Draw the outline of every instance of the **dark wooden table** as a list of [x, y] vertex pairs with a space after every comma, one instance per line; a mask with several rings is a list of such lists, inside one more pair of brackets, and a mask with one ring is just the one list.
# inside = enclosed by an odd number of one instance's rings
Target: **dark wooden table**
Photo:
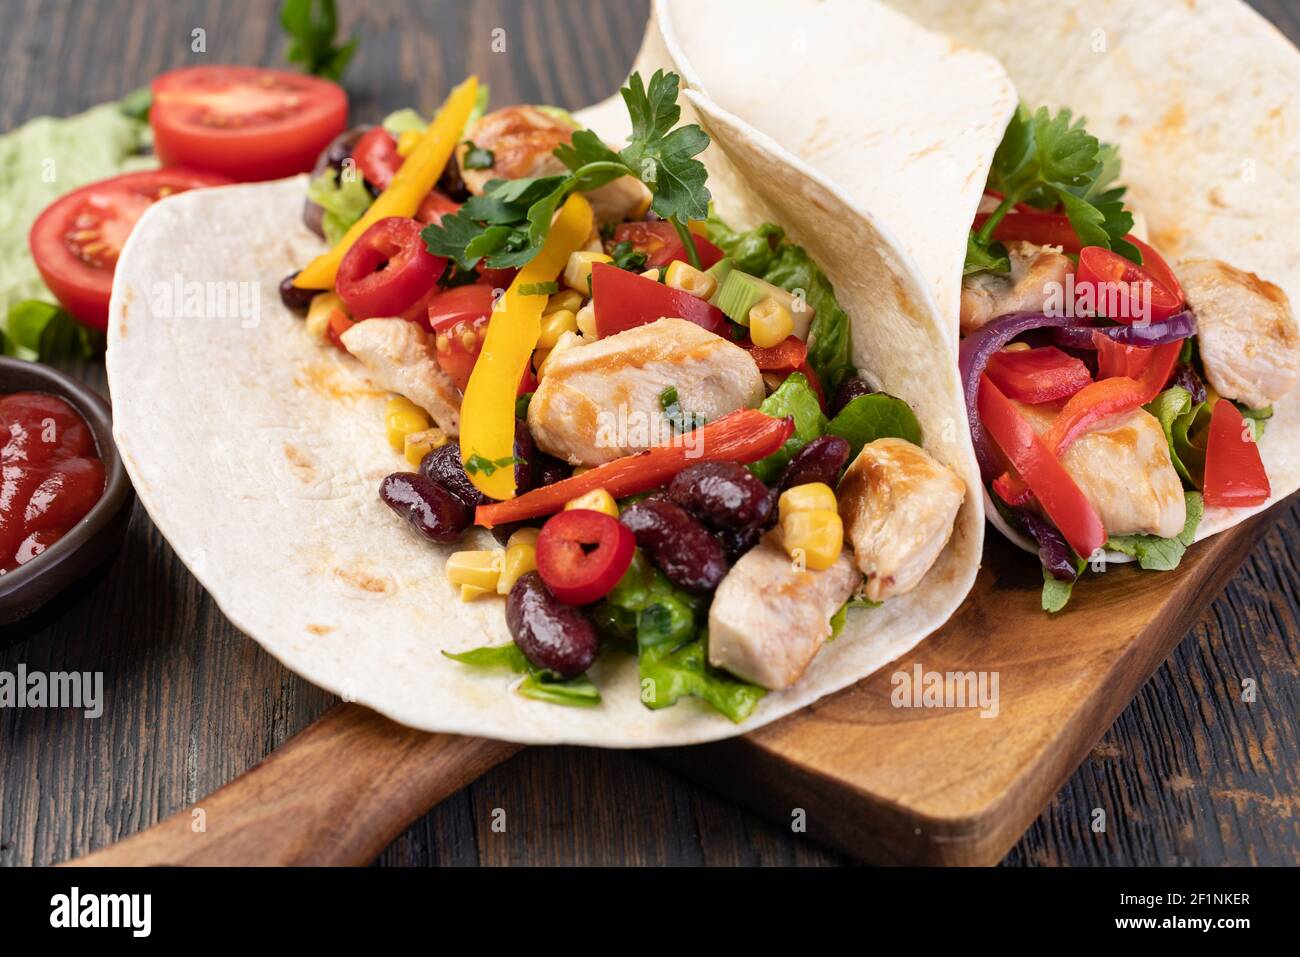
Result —
[[[291, 673], [230, 625], [137, 506], [122, 553], [96, 580], [40, 617], [0, 636], [0, 670], [102, 670], [107, 704], [98, 721], [60, 710], [0, 711], [0, 864], [47, 864], [87, 852], [156, 822], [243, 772], [328, 708], [335, 699]], [[1300, 506], [1292, 505], [1261, 540], [1246, 564], [1009, 855], [1008, 864], [1296, 864], [1300, 859], [1300, 730], [1300, 569], [1292, 545], [1300, 539]], [[677, 777], [642, 754], [566, 748], [526, 750], [418, 821], [381, 856], [382, 864], [837, 864], [846, 860]], [[365, 37], [346, 79], [356, 119], [372, 121], [398, 105], [433, 106], [451, 83], [472, 70], [491, 84], [494, 101], [586, 105], [612, 92], [632, 61], [645, 18], [645, 0], [536, 0], [529, 2], [341, 2], [346, 20]], [[0, 131], [40, 114], [69, 114], [134, 89], [164, 68], [202, 61], [278, 64], [283, 43], [272, 3], [222, 0], [2, 0], [0, 9]], [[1293, 38], [1300, 36], [1300, 11], [1286, 0], [1262, 0], [1256, 5]], [[1093, 807], [1121, 807], [1102, 835], [1089, 829]], [[1239, 703], [1243, 678], [1257, 679], [1258, 701], [1246, 709]], [[190, 53], [190, 34], [198, 26], [207, 31], [207, 54]], [[510, 825], [503, 835], [490, 828], [493, 809], [506, 808]], [[497, 26], [506, 30], [507, 52], [492, 53], [489, 37]], [[104, 390], [101, 361], [78, 371]]]

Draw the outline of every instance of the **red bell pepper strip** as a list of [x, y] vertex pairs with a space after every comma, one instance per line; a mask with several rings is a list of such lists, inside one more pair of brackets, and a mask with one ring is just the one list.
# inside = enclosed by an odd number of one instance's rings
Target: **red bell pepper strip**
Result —
[[753, 345], [748, 338], [738, 343], [749, 352], [761, 371], [783, 372], [798, 371], [807, 361], [807, 348], [805, 343], [796, 336], [792, 335], [776, 346], [766, 348]]
[[1093, 378], [1082, 360], [1069, 355], [1052, 346], [1038, 348], [995, 352], [990, 357], [985, 374], [1010, 398], [1033, 405], [1067, 398], [1091, 383]]
[[1077, 555], [1087, 558], [1104, 545], [1107, 535], [1099, 515], [1057, 458], [1010, 401], [988, 377], [983, 376], [978, 395], [979, 411], [986, 430]]
[[794, 432], [793, 418], [773, 418], [755, 409], [744, 409], [729, 414], [691, 432], [676, 436], [671, 441], [599, 466], [579, 475], [530, 491], [513, 499], [477, 507], [475, 523], [487, 527], [558, 512], [572, 499], [598, 489], [605, 489], [613, 497], [620, 498], [663, 486], [688, 466], [702, 461], [729, 461], [746, 464], [756, 461], [778, 450]]
[[595, 263], [591, 277], [592, 298], [598, 334], [602, 338], [667, 317], [677, 317], [694, 323], [717, 335], [726, 336], [728, 329], [725, 316], [721, 310], [702, 299], [606, 263]]
[[[1102, 419], [1138, 408], [1150, 402], [1160, 393], [1172, 372], [1182, 348], [1181, 340], [1160, 346], [1152, 347], [1125, 347], [1150, 355], [1131, 360], [1146, 362], [1138, 379], [1122, 376], [1100, 379], [1077, 392], [1066, 403], [1043, 438], [1046, 445], [1059, 459], [1073, 441]], [[1013, 476], [1003, 475], [993, 483], [996, 491], [1009, 504], [1022, 506], [1028, 499], [1030, 490]]]
[[1222, 399], [1214, 405], [1210, 422], [1204, 476], [1203, 493], [1206, 506], [1243, 507], [1265, 504], [1271, 495], [1271, 486], [1256, 443], [1241, 413], [1231, 401]]

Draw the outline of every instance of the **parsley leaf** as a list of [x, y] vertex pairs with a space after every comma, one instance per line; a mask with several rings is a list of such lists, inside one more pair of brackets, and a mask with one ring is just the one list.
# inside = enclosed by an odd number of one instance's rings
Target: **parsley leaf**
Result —
[[5, 355], [29, 361], [47, 361], [75, 358], [89, 358], [96, 349], [96, 334], [76, 321], [67, 311], [54, 304], [37, 300], [23, 300], [12, 305], [0, 323], [0, 350]]
[[342, 46], [335, 46], [334, 41], [337, 30], [337, 12], [334, 0], [285, 0], [281, 8], [280, 20], [282, 28], [291, 36], [285, 59], [301, 66], [305, 72], [332, 80], [339, 80], [356, 51], [360, 39], [354, 36]]
[[467, 141], [467, 150], [460, 164], [467, 169], [489, 169], [494, 165], [495, 156], [492, 150], [476, 146], [472, 141]]
[[660, 400], [661, 406], [665, 416], [673, 430], [674, 434], [679, 434], [689, 432], [706, 424], [706, 418], [699, 414], [685, 411], [680, 403], [677, 390], [674, 386], [669, 386], [661, 393]]
[[505, 456], [495, 460], [491, 460], [477, 453], [472, 453], [464, 464], [464, 468], [467, 473], [474, 474], [482, 473], [486, 476], [490, 476], [500, 468], [527, 464], [523, 458], [512, 456]]
[[1059, 210], [1067, 216], [1081, 243], [1110, 249], [1141, 265], [1141, 251], [1124, 238], [1133, 228], [1133, 217], [1123, 206], [1124, 188], [1112, 186], [1121, 171], [1118, 149], [1087, 132], [1083, 118], [1076, 119], [1068, 108], [1053, 114], [1043, 106], [1032, 113], [1022, 104], [1014, 115], [995, 154], [987, 186], [1003, 195], [1003, 201], [977, 232], [971, 231], [963, 274], [985, 271], [1006, 272], [1005, 251], [992, 240], [996, 227], [1018, 203], [1026, 203], [1044, 210]]
[[639, 271], [645, 268], [647, 260], [647, 253], [635, 249], [630, 241], [624, 241], [616, 244], [610, 252], [615, 265], [620, 269], [632, 271]]

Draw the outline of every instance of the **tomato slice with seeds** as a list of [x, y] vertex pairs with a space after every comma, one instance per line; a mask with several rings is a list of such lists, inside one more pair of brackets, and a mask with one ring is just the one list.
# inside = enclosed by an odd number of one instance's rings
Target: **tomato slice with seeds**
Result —
[[494, 289], [486, 284], [472, 284], [447, 290], [434, 298], [428, 308], [429, 323], [435, 334], [435, 353], [440, 366], [463, 393], [482, 347], [488, 322], [494, 303]]
[[242, 181], [272, 179], [309, 171], [321, 150], [347, 126], [348, 99], [340, 85], [319, 78], [286, 71], [243, 66], [195, 66], [166, 72], [153, 79], [150, 122], [155, 138], [155, 150], [164, 163], [214, 171]]
[[[647, 257], [645, 268], [657, 268], [666, 266], [676, 260], [690, 263], [684, 244], [674, 226], [668, 221], [623, 223], [614, 228], [614, 243], [629, 242], [635, 250], [645, 253]], [[701, 261], [701, 268], [708, 269], [724, 257], [724, 252], [701, 235], [692, 233], [694, 244]]]
[[403, 162], [403, 157], [398, 154], [397, 141], [390, 133], [381, 126], [375, 126], [364, 133], [354, 146], [352, 156], [364, 179], [381, 191], [387, 189]]
[[633, 533], [612, 516], [593, 510], [575, 509], [558, 513], [546, 522], [538, 537], [536, 548], [537, 569], [543, 581], [559, 601], [570, 605], [585, 605], [604, 597], [617, 584], [631, 563], [636, 546]]
[[177, 168], [124, 174], [87, 185], [59, 198], [39, 215], [29, 233], [29, 247], [41, 276], [60, 303], [84, 325], [105, 331], [114, 270], [125, 241], [138, 219], [151, 204], [167, 196], [193, 189], [228, 184], [230, 180], [220, 175]]

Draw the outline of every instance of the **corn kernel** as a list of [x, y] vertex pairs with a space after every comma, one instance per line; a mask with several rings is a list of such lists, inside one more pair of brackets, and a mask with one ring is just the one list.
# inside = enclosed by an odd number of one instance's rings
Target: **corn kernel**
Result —
[[525, 526], [517, 529], [509, 536], [507, 543], [507, 548], [517, 545], [522, 544], [536, 545], [540, 532], [539, 528]]
[[406, 436], [412, 433], [419, 432], [429, 429], [431, 424], [425, 412], [405, 397], [396, 396], [388, 401], [385, 410], [385, 423], [387, 439], [395, 451], [404, 452]]
[[401, 133], [397, 141], [397, 151], [398, 155], [404, 158], [411, 154], [422, 137], [424, 131], [411, 129]]
[[537, 344], [537, 348], [551, 349], [555, 347], [564, 332], [577, 332], [578, 327], [575, 314], [568, 310], [560, 310], [542, 318], [540, 328], [540, 333]]
[[591, 295], [590, 281], [593, 263], [613, 263], [612, 257], [604, 253], [578, 250], [571, 254], [564, 270], [565, 285], [585, 296]]
[[543, 317], [558, 311], [565, 310], [576, 313], [583, 305], [584, 297], [581, 293], [573, 290], [566, 289], [551, 296], [543, 313]]
[[551, 349], [536, 349], [532, 356], [532, 365], [535, 374], [540, 371], [550, 353]]
[[814, 570], [823, 570], [833, 566], [843, 549], [843, 525], [839, 513], [828, 508], [792, 512], [781, 519], [783, 547], [791, 557], [797, 559], [801, 556], [806, 568]]
[[1009, 352], [1029, 351], [1031, 347], [1028, 343], [1022, 342], [1013, 342], [1005, 346], [1002, 351]]
[[503, 567], [496, 589], [499, 595], [507, 595], [517, 580], [528, 572], [536, 570], [536, 543], [519, 542], [506, 546]]
[[655, 282], [660, 282], [661, 270], [658, 268], [653, 268], [640, 273], [641, 276]]
[[585, 473], [591, 471], [591, 467], [581, 466], [575, 466], [571, 472], [571, 476], [575, 477]]
[[442, 446], [448, 442], [448, 437], [442, 430], [436, 427], [432, 427], [421, 431], [410, 433], [405, 436], [404, 453], [407, 460], [412, 466], [418, 467], [425, 456], [431, 451]]
[[490, 589], [468, 584], [460, 585], [460, 597], [462, 602], [470, 602], [484, 595], [495, 593], [495, 589]]
[[578, 330], [585, 340], [594, 340], [599, 338], [595, 316], [594, 307], [590, 302], [578, 309], [575, 319]]
[[490, 550], [468, 550], [455, 552], [448, 559], [445, 570], [446, 577], [451, 584], [459, 586], [469, 586], [495, 591], [504, 565], [504, 552], [501, 548]]
[[600, 488], [576, 497], [565, 504], [564, 511], [581, 509], [597, 511], [617, 519], [619, 515], [619, 510], [616, 502], [607, 490]]
[[688, 263], [676, 259], [668, 265], [665, 276], [665, 284], [671, 288], [685, 292], [697, 298], [708, 300], [717, 290], [717, 281], [715, 277], [695, 268]]
[[793, 487], [781, 494], [778, 503], [779, 516], [782, 521], [790, 514], [801, 511], [822, 510], [837, 510], [837, 502], [834, 492], [827, 484], [819, 483], [808, 483]]
[[562, 332], [555, 346], [545, 352], [544, 356], [538, 360], [535, 371], [540, 382], [548, 373], [549, 367], [556, 358], [576, 347], [583, 345], [585, 340], [574, 331], [568, 330]]
[[750, 335], [753, 343], [761, 348], [771, 348], [777, 346], [792, 334], [794, 327], [793, 318], [789, 310], [772, 296], [752, 307], [749, 313], [749, 323]]
[[341, 299], [336, 293], [326, 292], [314, 296], [311, 300], [305, 322], [306, 329], [311, 337], [319, 341], [324, 341], [329, 327], [331, 317], [336, 310], [346, 313]]

